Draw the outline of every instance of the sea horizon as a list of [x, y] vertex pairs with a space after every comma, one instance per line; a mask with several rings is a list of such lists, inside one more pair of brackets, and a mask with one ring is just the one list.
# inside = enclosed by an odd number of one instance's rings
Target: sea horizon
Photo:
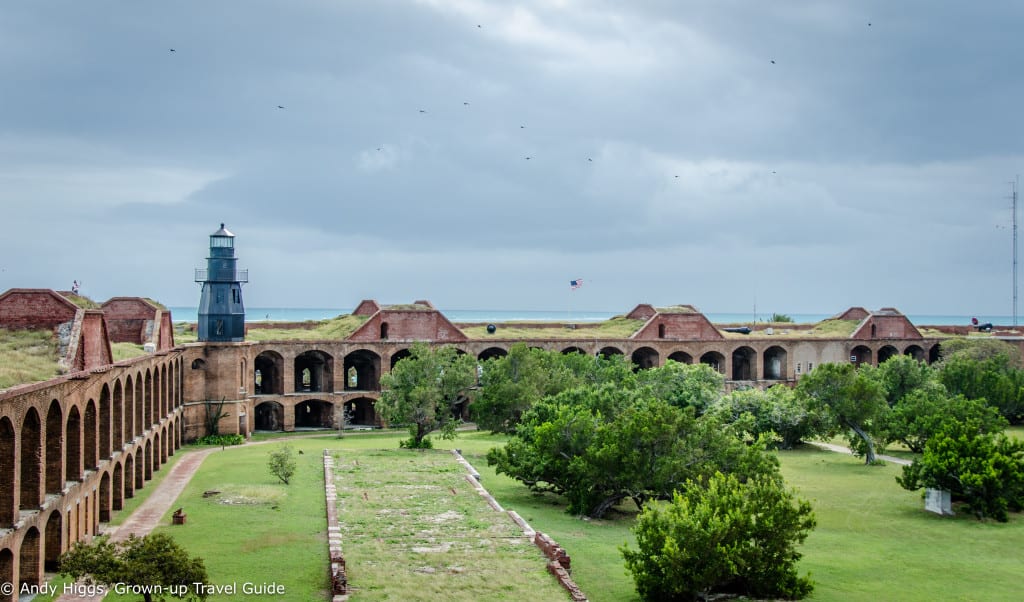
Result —
[[[547, 322], [572, 323], [600, 322], [624, 314], [620, 312], [602, 311], [453, 309], [438, 308], [452, 322], [460, 323]], [[246, 323], [320, 321], [351, 313], [355, 308], [308, 308], [252, 307], [246, 309]], [[980, 323], [991, 323], [997, 326], [1008, 326], [1013, 324], [1013, 317], [1008, 315], [906, 314], [913, 324], [926, 326], [971, 325], [971, 320], [976, 317]], [[705, 316], [714, 324], [727, 324], [767, 322], [772, 313], [750, 313], [706, 312]], [[198, 307], [179, 306], [167, 308], [171, 311], [173, 322], [197, 322]], [[794, 313], [789, 315], [797, 324], [812, 324], [834, 317], [836, 313]]]

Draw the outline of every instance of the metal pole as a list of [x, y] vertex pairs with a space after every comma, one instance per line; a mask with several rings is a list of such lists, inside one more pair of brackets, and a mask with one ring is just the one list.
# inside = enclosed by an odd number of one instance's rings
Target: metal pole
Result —
[[1012, 262], [1013, 270], [1013, 326], [1018, 326], [1018, 321], [1017, 313], [1018, 305], [1018, 247], [1017, 224], [1017, 198], [1019, 183], [1019, 174], [1012, 184], [1012, 222], [1013, 256]]

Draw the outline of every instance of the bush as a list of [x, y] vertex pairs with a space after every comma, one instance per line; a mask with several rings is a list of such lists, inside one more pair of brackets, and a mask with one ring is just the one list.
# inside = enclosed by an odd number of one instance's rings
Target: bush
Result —
[[193, 444], [198, 445], [212, 445], [217, 446], [238, 445], [242, 444], [246, 441], [243, 436], [239, 434], [232, 434], [230, 435], [208, 435], [200, 438], [194, 441]]
[[809, 578], [797, 576], [795, 566], [801, 555], [795, 548], [816, 524], [809, 502], [794, 499], [793, 494], [785, 490], [780, 476], [760, 476], [742, 483], [734, 476], [715, 473], [705, 485], [688, 481], [682, 491], [676, 492], [671, 503], [646, 505], [634, 529], [639, 550], [620, 548], [641, 597], [646, 600], [700, 600], [717, 593], [764, 597], [802, 598], [814, 588]]
[[743, 430], [755, 438], [765, 435], [773, 435], [773, 444], [780, 449], [790, 449], [814, 433], [820, 418], [808, 409], [805, 399], [797, 395], [793, 389], [784, 385], [776, 385], [766, 390], [752, 389], [736, 390], [720, 399], [711, 406], [708, 413], [727, 424], [734, 424], [738, 430]]
[[288, 485], [290, 478], [294, 475], [296, 468], [296, 462], [294, 458], [292, 449], [289, 445], [285, 444], [270, 452], [268, 459], [268, 467], [271, 473], [284, 483]]
[[953, 499], [964, 503], [964, 509], [972, 513], [979, 519], [991, 517], [1001, 522], [1008, 522], [1007, 511], [1020, 511], [1024, 505], [1024, 442], [1009, 439], [1005, 434], [981, 433], [978, 424], [972, 421], [962, 422], [950, 420], [926, 443], [923, 455], [909, 466], [904, 466], [902, 477], [895, 477], [903, 488], [913, 491], [924, 487], [950, 491]]

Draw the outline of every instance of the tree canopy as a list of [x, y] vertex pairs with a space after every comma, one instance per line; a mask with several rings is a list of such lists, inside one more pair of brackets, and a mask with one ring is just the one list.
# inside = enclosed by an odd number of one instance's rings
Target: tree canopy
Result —
[[459, 410], [462, 404], [467, 402], [477, 382], [477, 365], [475, 359], [450, 346], [432, 347], [417, 342], [410, 350], [411, 355], [397, 362], [392, 370], [381, 378], [382, 392], [378, 407], [384, 420], [388, 422], [409, 425], [411, 438], [403, 444], [409, 447], [418, 448], [426, 446], [425, 437], [435, 431], [441, 431], [443, 438], [453, 438], [455, 428], [461, 421]]
[[879, 420], [888, 409], [882, 385], [872, 376], [870, 367], [855, 368], [852, 364], [822, 364], [801, 378], [797, 387], [798, 393], [807, 399], [809, 408], [820, 413], [826, 420], [823, 424], [824, 433], [834, 435], [847, 431], [851, 448], [865, 456], [866, 463], [870, 464], [876, 462], [875, 445], [871, 432], [879, 427]]
[[204, 588], [196, 588], [195, 584], [209, 584], [203, 559], [190, 556], [168, 534], [154, 533], [141, 537], [132, 535], [124, 542], [111, 542], [108, 537], [99, 537], [90, 543], [78, 542], [60, 557], [60, 573], [77, 579], [85, 577], [95, 582], [110, 585], [120, 583], [141, 588], [145, 602], [164, 600], [167, 595], [186, 600], [205, 600], [208, 594]]

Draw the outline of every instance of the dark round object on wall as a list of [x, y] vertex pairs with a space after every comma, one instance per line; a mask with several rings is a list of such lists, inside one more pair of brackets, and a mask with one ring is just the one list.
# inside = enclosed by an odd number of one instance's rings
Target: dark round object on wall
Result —
[[496, 326], [493, 324], [488, 324], [486, 328], [487, 332], [490, 334], [494, 334], [496, 331]]

